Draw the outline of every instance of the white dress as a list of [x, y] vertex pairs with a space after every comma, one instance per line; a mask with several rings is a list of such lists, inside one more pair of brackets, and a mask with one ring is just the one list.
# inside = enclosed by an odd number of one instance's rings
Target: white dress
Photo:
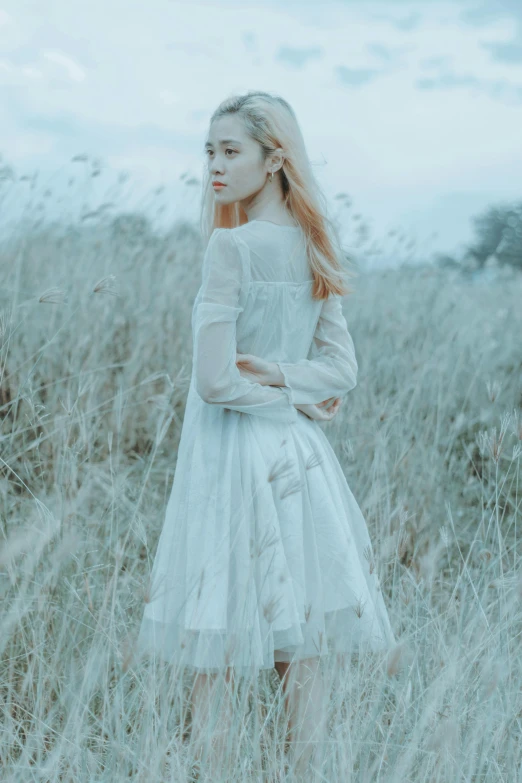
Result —
[[[234, 229], [215, 228], [204, 255], [201, 286], [192, 311], [193, 366], [172, 489], [153, 565], [148, 596], [138, 637], [138, 651], [154, 653], [164, 660], [209, 672], [228, 666], [253, 671], [274, 667], [274, 661], [328, 654], [333, 651], [355, 652], [367, 645], [372, 652], [389, 649], [395, 641], [379, 583], [365, 519], [348, 486], [340, 464], [319, 423], [294, 408], [294, 403], [317, 403], [333, 396], [343, 396], [356, 386], [357, 362], [338, 295], [322, 301], [311, 298], [312, 278], [301, 228], [256, 219]], [[242, 377], [236, 365], [236, 351], [278, 362], [285, 379], [285, 387], [265, 386]]]

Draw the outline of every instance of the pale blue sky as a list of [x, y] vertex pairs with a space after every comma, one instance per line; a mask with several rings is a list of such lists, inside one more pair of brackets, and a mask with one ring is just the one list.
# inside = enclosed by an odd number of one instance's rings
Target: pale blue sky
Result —
[[[184, 185], [180, 175], [200, 176], [205, 161], [202, 151], [209, 115], [221, 99], [233, 93], [259, 88], [280, 93], [294, 106], [318, 177], [329, 198], [342, 191], [351, 195], [355, 209], [369, 219], [377, 236], [398, 225], [416, 235], [421, 246], [435, 230], [439, 236], [432, 249], [454, 250], [471, 236], [470, 216], [492, 201], [522, 197], [522, 3], [514, 0], [437, 2], [330, 0], [326, 2], [222, 0], [217, 1], [121, 0], [48, 0], [44, 3], [21, 0], [0, 1], [0, 74], [2, 143], [0, 153], [19, 172], [40, 169], [56, 186], [78, 168], [68, 162], [75, 154], [84, 152], [101, 158], [107, 176], [122, 169], [131, 172], [134, 192], [140, 195], [160, 184], [166, 185], [167, 215], [197, 216], [199, 189]], [[99, 194], [93, 189], [89, 198], [104, 200], [100, 178]]]

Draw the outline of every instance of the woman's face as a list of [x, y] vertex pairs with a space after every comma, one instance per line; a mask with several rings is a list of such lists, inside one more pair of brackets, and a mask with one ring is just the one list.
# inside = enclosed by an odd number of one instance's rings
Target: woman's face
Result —
[[240, 119], [234, 115], [228, 115], [213, 121], [205, 147], [208, 169], [212, 183], [216, 181], [222, 182], [225, 187], [213, 187], [216, 201], [224, 205], [237, 202], [247, 211], [266, 184], [270, 160], [263, 161], [261, 146], [248, 136]]

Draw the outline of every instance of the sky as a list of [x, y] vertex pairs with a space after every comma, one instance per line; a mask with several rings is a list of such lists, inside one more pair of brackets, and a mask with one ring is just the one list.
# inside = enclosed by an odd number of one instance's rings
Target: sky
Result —
[[[40, 186], [52, 191], [47, 209], [63, 216], [73, 210], [92, 209], [116, 195], [118, 203], [145, 209], [163, 202], [162, 220], [198, 219], [201, 178], [205, 164], [203, 149], [210, 115], [219, 102], [230, 95], [257, 88], [278, 93], [291, 103], [299, 120], [316, 177], [328, 199], [332, 216], [338, 215], [352, 233], [354, 214], [362, 215], [375, 237], [386, 238], [399, 228], [415, 239], [417, 251], [458, 253], [473, 237], [472, 218], [491, 204], [522, 199], [522, 2], [518, 0], [415, 0], [321, 0], [205, 1], [201, 0], [91, 0], [87, 3], [70, 0], [0, 0], [0, 163], [12, 167], [17, 176], [38, 170]], [[18, 214], [29, 184], [17, 183], [2, 203], [3, 214]], [[348, 193], [352, 207], [344, 209], [336, 194]], [[93, 158], [102, 174], [90, 178]], [[86, 154], [92, 163], [72, 160]], [[115, 188], [125, 171], [125, 187]]]

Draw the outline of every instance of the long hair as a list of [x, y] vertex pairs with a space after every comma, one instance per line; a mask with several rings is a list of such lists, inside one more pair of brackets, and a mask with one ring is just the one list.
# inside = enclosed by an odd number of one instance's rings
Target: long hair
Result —
[[[243, 120], [246, 131], [261, 147], [264, 160], [278, 148], [283, 148], [284, 162], [277, 174], [281, 179], [285, 207], [303, 230], [306, 249], [314, 281], [312, 296], [316, 299], [327, 299], [330, 294], [345, 295], [352, 292], [346, 284], [347, 278], [353, 276], [342, 264], [340, 258], [345, 256], [336, 227], [327, 216], [327, 201], [314, 175], [306, 151], [304, 140], [294, 111], [287, 101], [275, 94], [252, 90], [242, 95], [232, 96], [221, 102], [211, 116], [209, 126], [217, 119], [227, 114], [236, 114]], [[207, 168], [204, 172], [200, 221], [200, 228], [206, 244], [214, 229], [219, 227], [232, 228], [248, 222], [247, 215], [237, 202], [227, 205], [221, 205], [215, 200], [211, 184], [211, 178]]]

